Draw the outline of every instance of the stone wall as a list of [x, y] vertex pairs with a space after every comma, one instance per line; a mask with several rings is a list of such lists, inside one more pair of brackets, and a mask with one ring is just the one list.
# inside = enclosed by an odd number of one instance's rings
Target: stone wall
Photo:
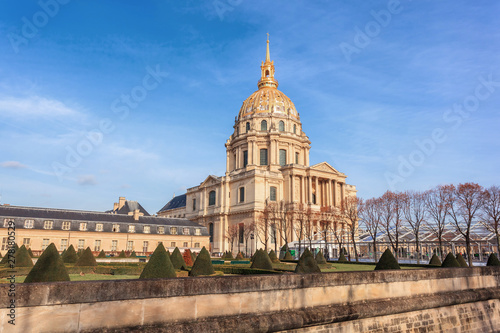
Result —
[[[18, 284], [16, 288], [16, 329], [20, 332], [116, 332], [131, 331], [152, 332], [201, 332], [205, 331], [224, 332], [266, 332], [312, 328], [335, 332], [374, 332], [406, 330], [418, 332], [423, 326], [430, 331], [444, 331], [438, 327], [469, 327], [469, 331], [494, 332], [500, 320], [500, 268], [479, 267], [470, 269], [436, 269], [392, 271], [269, 275], [164, 279]], [[8, 324], [8, 309], [2, 308], [0, 315], [0, 332], [11, 332], [13, 327]], [[8, 286], [3, 284], [0, 288], [0, 304], [8, 304]]]

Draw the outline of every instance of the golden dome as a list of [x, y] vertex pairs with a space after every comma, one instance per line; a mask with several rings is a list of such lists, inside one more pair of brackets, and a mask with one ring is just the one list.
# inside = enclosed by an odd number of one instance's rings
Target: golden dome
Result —
[[244, 101], [239, 113], [238, 119], [261, 113], [263, 114], [267, 113], [280, 114], [284, 116], [290, 116], [298, 120], [299, 120], [299, 115], [292, 101], [283, 93], [277, 89], [278, 83], [274, 76], [275, 71], [274, 62], [270, 60], [269, 39], [267, 41], [266, 58], [265, 62], [263, 61], [261, 65], [261, 77], [258, 83], [259, 90], [256, 91]]
[[245, 100], [240, 110], [238, 118], [241, 119], [244, 117], [261, 113], [267, 113], [280, 114], [286, 116], [290, 116], [298, 120], [299, 116], [297, 111], [292, 101], [283, 93], [276, 88], [262, 87]]

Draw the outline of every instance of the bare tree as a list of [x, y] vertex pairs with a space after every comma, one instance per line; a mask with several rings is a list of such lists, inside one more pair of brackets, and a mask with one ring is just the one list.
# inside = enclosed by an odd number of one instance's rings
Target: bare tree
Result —
[[486, 228], [491, 232], [495, 233], [496, 237], [497, 245], [497, 251], [500, 252], [500, 187], [496, 186], [492, 186], [484, 191], [484, 199], [483, 214]]
[[321, 207], [320, 218], [320, 225], [324, 242], [325, 243], [324, 252], [325, 256], [328, 252], [328, 234], [332, 228], [332, 226], [336, 219], [338, 214], [338, 208], [337, 208], [333, 206], [323, 206]]
[[375, 263], [377, 261], [377, 257], [376, 253], [377, 249], [377, 241], [378, 231], [381, 226], [381, 209], [380, 204], [381, 200], [378, 198], [373, 198], [365, 201], [360, 204], [363, 206], [360, 212], [361, 221], [370, 235], [373, 243], [374, 259]]
[[432, 231], [438, 240], [439, 248], [439, 253], [441, 257], [441, 261], [443, 261], [445, 256], [443, 252], [443, 238], [446, 228], [446, 221], [448, 213], [448, 209], [449, 197], [451, 193], [450, 185], [441, 185], [426, 192], [425, 203], [429, 218], [432, 222], [428, 221], [426, 224]]
[[269, 241], [271, 236], [271, 226], [273, 222], [274, 217], [273, 212], [273, 204], [271, 204], [266, 201], [266, 204], [263, 211], [262, 211], [258, 220], [255, 226], [256, 234], [260, 241], [264, 246], [267, 253]]
[[243, 234], [245, 241], [245, 253], [248, 257], [248, 247], [249, 239], [251, 239], [251, 235], [254, 234], [255, 230], [255, 226], [256, 226], [255, 222], [252, 222], [246, 225], [245, 224], [244, 234]]
[[453, 221], [458, 232], [460, 232], [465, 239], [467, 256], [469, 267], [472, 267], [471, 244], [471, 238], [470, 236], [472, 224], [476, 221], [483, 206], [485, 197], [482, 186], [475, 183], [466, 183], [450, 187], [451, 193], [449, 200], [449, 208], [448, 213]]
[[274, 214], [276, 218], [278, 232], [284, 244], [288, 244], [289, 236], [291, 234], [292, 224], [292, 217], [293, 209], [291, 209], [290, 204], [282, 200], [279, 204], [275, 206], [276, 210]]
[[232, 254], [233, 252], [233, 248], [234, 240], [238, 238], [238, 233], [239, 229], [238, 225], [233, 225], [229, 226], [226, 232], [226, 237], [230, 243], [231, 249]]
[[338, 253], [339, 257], [341, 252], [342, 254], [343, 248], [343, 243], [346, 229], [345, 228], [345, 220], [340, 212], [339, 213], [335, 215], [335, 219], [333, 223], [329, 226], [331, 227], [331, 232], [334, 236], [334, 237], [337, 242], [339, 249], [339, 255]]
[[309, 242], [309, 249], [312, 249], [312, 241], [314, 237], [316, 224], [316, 213], [314, 212], [309, 208], [307, 208], [305, 213], [304, 216], [304, 225], [305, 237]]
[[297, 208], [295, 211], [295, 222], [293, 225], [293, 229], [297, 237], [299, 245], [299, 250], [298, 254], [300, 257], [301, 251], [302, 239], [305, 238], [305, 223], [307, 211], [307, 209], [305, 205], [301, 203]]
[[403, 208], [405, 195], [402, 193], [396, 193], [388, 191], [381, 197], [382, 217], [382, 224], [385, 230], [390, 243], [397, 260], [399, 251], [399, 238], [403, 221]]
[[347, 226], [354, 250], [356, 263], [360, 261], [359, 260], [356, 244], [356, 238], [359, 227], [359, 218], [358, 214], [362, 206], [362, 199], [358, 198], [354, 196], [348, 196], [342, 200], [341, 205], [341, 212], [346, 221], [346, 226]]
[[426, 199], [426, 193], [419, 192], [415, 191], [409, 191], [405, 193], [404, 200], [403, 212], [407, 222], [410, 226], [413, 234], [415, 238], [415, 245], [417, 256], [417, 264], [420, 264], [421, 251], [420, 248], [420, 229], [427, 217], [426, 204], [425, 206]]

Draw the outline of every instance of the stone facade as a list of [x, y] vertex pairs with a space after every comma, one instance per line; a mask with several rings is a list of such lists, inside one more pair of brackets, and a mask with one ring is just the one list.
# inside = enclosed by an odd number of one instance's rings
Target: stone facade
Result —
[[[258, 83], [258, 90], [245, 100], [234, 123], [233, 132], [226, 143], [226, 172], [224, 176], [208, 176], [200, 185], [188, 188], [184, 206], [168, 209], [169, 204], [157, 213], [161, 216], [182, 215], [207, 227], [211, 236], [210, 244], [212, 252], [223, 252], [231, 248], [226, 236], [231, 226], [238, 226], [239, 234], [235, 246], [254, 250], [262, 245], [256, 235], [249, 245], [241, 235], [248, 226], [258, 222], [266, 205], [275, 202], [284, 202], [294, 209], [299, 206], [318, 212], [324, 207], [338, 207], [343, 199], [349, 195], [356, 196], [356, 188], [346, 183], [346, 175], [325, 162], [311, 166], [309, 162], [310, 141], [303, 129], [299, 114], [291, 100], [287, 96], [277, 89], [278, 83], [274, 76], [275, 72], [274, 63], [270, 58], [268, 40], [266, 57], [261, 66], [261, 77]], [[296, 239], [294, 233], [290, 232], [289, 242]], [[277, 239], [279, 246], [283, 245], [281, 239]]]

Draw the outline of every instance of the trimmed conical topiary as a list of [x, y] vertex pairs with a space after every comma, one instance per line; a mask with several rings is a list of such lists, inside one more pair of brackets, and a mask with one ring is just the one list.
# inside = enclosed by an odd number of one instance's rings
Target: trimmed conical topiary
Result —
[[269, 256], [265, 250], [259, 249], [261, 250], [256, 251], [254, 255], [254, 259], [252, 263], [251, 268], [253, 268], [271, 270], [273, 269], [272, 262]]
[[190, 249], [185, 249], [183, 255], [183, 259], [187, 266], [193, 266], [193, 262], [192, 260], [191, 253]]
[[193, 262], [194, 263], [197, 257], [197, 255], [193, 252], [191, 252], [192, 263]]
[[132, 251], [131, 255], [130, 253], [130, 258], [136, 258], [137, 256], [135, 251]]
[[299, 259], [299, 260], [295, 269], [295, 273], [301, 273], [299, 274], [310, 273], [320, 273], [321, 271], [311, 251], [307, 248], [305, 250]]
[[127, 258], [126, 254], [124, 250], [122, 250], [118, 256], [118, 258]]
[[3, 256], [0, 252], [0, 258], [3, 258]]
[[236, 260], [243, 260], [244, 258], [244, 257], [241, 252], [239, 252], [236, 257]]
[[176, 277], [176, 273], [169, 256], [162, 243], [159, 243], [157, 247], [149, 259], [140, 276], [140, 279], [163, 278], [171, 278]]
[[104, 250], [101, 250], [101, 251], [97, 257], [98, 258], [106, 258], [106, 254], [105, 254]]
[[180, 269], [184, 269], [184, 271], [187, 267], [187, 266], [180, 252], [180, 251], [177, 246], [173, 252], [170, 256], [170, 259], [173, 265], [176, 270]]
[[491, 253], [488, 259], [486, 266], [500, 266], [500, 261], [496, 255], [495, 253]]
[[279, 253], [279, 259], [284, 259], [284, 258], [286, 254], [290, 249], [289, 250], [288, 244], [286, 244], [282, 246]]
[[432, 256], [430, 262], [429, 260], [429, 265], [434, 266], [441, 266], [442, 263], [441, 262], [439, 258], [436, 254], [432, 254], [434, 255]]
[[397, 261], [390, 250], [388, 249], [387, 248], [380, 258], [375, 268], [375, 270], [385, 270], [396, 269], [400, 269], [400, 267]]
[[233, 260], [234, 259], [233, 255], [231, 251], [227, 251], [225, 257], [225, 259], [229, 260]]
[[460, 266], [461, 267], [469, 267], [462, 255], [459, 252], [456, 256], [456, 259]]
[[448, 268], [460, 267], [460, 265], [456, 259], [451, 252], [445, 257], [445, 259], [442, 264], [441, 267]]
[[39, 258], [34, 266], [28, 274], [24, 282], [24, 283], [43, 282], [70, 281], [70, 278], [67, 272], [63, 262], [53, 242], [45, 250]]
[[67, 250], [64, 251], [61, 257], [62, 257], [64, 263], [75, 263], [78, 261], [78, 257], [73, 245], [70, 245]]
[[27, 249], [29, 254], [31, 258], [34, 258], [34, 255], [31, 249], [32, 248], [29, 248]]
[[294, 259], [293, 256], [292, 256], [290, 251], [288, 249], [285, 254], [283, 260], [292, 260]]
[[65, 255], [66, 251], [66, 250], [67, 249], [63, 250], [61, 254], [60, 253], [61, 258]]
[[207, 251], [205, 247], [203, 247], [196, 259], [190, 272], [189, 271], [189, 276], [211, 275], [215, 273], [211, 260], [209, 252]]
[[343, 263], [348, 262], [348, 261], [345, 256], [343, 251], [341, 251], [341, 253], [338, 259], [339, 264], [340, 263]]
[[96, 266], [97, 264], [96, 260], [95, 259], [89, 246], [83, 252], [82, 254], [76, 263], [75, 266]]
[[269, 254], [269, 258], [270, 258], [272, 263], [278, 263], [280, 262], [275, 252], [273, 251], [275, 250], [271, 250]]
[[15, 256], [15, 254], [19, 248], [17, 244], [18, 243], [15, 243], [13, 248], [9, 248], [5, 255], [0, 262], [0, 265], [3, 265], [7, 263], [9, 258], [9, 252], [11, 252], [11, 254]]
[[[16, 251], [15, 256], [15, 262], [13, 266], [16, 267], [33, 267], [33, 262], [24, 244]], [[11, 263], [7, 263], [8, 267]]]
[[325, 264], [327, 263], [325, 257], [324, 259], [323, 252], [321, 251], [319, 251], [316, 255], [315, 259], [318, 265], [321, 264]]
[[77, 252], [77, 256], [79, 257], [83, 254], [84, 250], [83, 249], [79, 249]]

